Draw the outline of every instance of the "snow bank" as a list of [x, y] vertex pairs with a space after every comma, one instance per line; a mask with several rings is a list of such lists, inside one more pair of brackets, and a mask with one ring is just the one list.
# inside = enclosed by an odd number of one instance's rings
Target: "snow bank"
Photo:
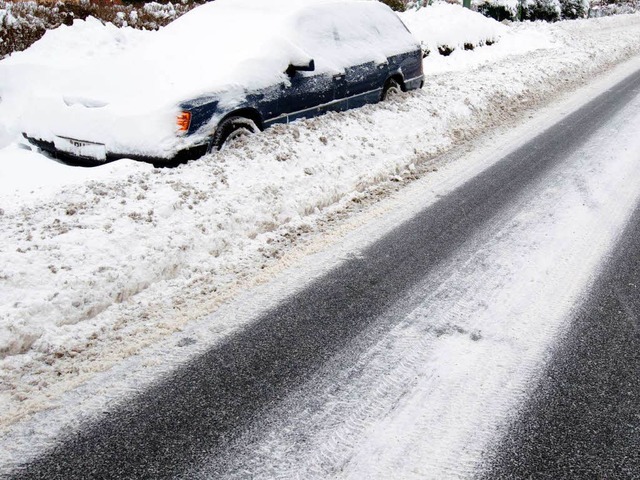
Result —
[[[70, 70], [89, 61], [104, 62], [114, 59], [138, 45], [146, 38], [151, 38], [154, 32], [134, 29], [129, 27], [119, 28], [110, 23], [104, 23], [94, 17], [90, 17], [85, 20], [75, 20], [73, 26], [63, 25], [55, 29], [47, 31], [41, 39], [24, 52], [16, 52], [0, 63], [7, 72], [7, 76], [15, 77], [21, 74], [14, 74], [14, 67], [27, 65], [33, 67], [35, 73], [47, 73], [46, 68], [52, 69], [57, 68]], [[35, 74], [33, 78], [19, 78], [22, 80], [39, 81]], [[16, 78], [5, 78], [2, 83], [12, 80], [16, 82]], [[43, 70], [37, 72], [36, 68]], [[114, 76], [119, 72], [113, 72]]]
[[458, 49], [465, 50], [465, 45], [480, 46], [498, 41], [503, 34], [507, 31], [507, 27], [494, 20], [458, 5], [438, 2], [427, 7], [416, 10], [410, 10], [400, 14], [401, 19], [413, 34], [419, 39], [425, 50], [432, 54], [437, 54], [440, 48], [447, 48], [451, 50]]
[[[536, 28], [531, 28], [525, 24], [515, 23], [508, 26], [458, 5], [439, 2], [418, 10], [410, 10], [400, 14], [402, 20], [429, 54], [424, 61], [424, 74], [432, 74], [476, 68], [490, 64], [511, 55], [521, 55], [541, 48], [553, 48], [552, 39], [544, 25], [540, 25]], [[468, 46], [477, 47], [490, 44], [491, 48], [482, 48], [469, 51]], [[447, 55], [442, 55], [441, 51]]]
[[[430, 159], [462, 140], [522, 114], [527, 108], [549, 100], [568, 86], [586, 82], [618, 61], [639, 53], [640, 15], [553, 24], [525, 24], [508, 30], [497, 45], [440, 58], [438, 75], [428, 71], [424, 89], [388, 103], [276, 127], [245, 141], [238, 149], [218, 153], [169, 171], [126, 161], [91, 169], [68, 168], [20, 147], [12, 133], [4, 136], [13, 143], [0, 151], [0, 331], [2, 358], [0, 362], [0, 423], [5, 426], [37, 410], [49, 407], [67, 390], [204, 315], [279, 263], [285, 253], [340, 212], [375, 195], [380, 185], [393, 186], [433, 167]], [[136, 38], [125, 31], [123, 42], [137, 42]]]
[[164, 25], [197, 5], [192, 3], [184, 4], [160, 3], [152, 2], [139, 5], [129, 3], [125, 4], [82, 2], [65, 3], [61, 2], [38, 2], [31, 0], [22, 0], [16, 2], [12, 0], [0, 0], [0, 60], [11, 53], [24, 50], [40, 39], [47, 31], [58, 27], [64, 24], [69, 25], [74, 19], [85, 19], [92, 16], [120, 27], [129, 26], [146, 30], [157, 30], [160, 26]]

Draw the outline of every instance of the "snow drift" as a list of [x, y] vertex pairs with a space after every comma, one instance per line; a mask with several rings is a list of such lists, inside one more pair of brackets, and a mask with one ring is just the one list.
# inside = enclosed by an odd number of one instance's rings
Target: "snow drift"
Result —
[[458, 5], [439, 2], [418, 10], [410, 10], [400, 14], [401, 19], [413, 34], [420, 40], [424, 50], [432, 54], [437, 54], [439, 50], [467, 49], [494, 43], [507, 32], [507, 27], [492, 19]]

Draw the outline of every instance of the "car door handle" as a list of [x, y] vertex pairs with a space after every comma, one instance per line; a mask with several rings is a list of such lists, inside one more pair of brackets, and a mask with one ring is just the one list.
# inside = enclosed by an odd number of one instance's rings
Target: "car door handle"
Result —
[[345, 78], [345, 74], [336, 74], [338, 75], [334, 75], [333, 78], [335, 80], [343, 80]]

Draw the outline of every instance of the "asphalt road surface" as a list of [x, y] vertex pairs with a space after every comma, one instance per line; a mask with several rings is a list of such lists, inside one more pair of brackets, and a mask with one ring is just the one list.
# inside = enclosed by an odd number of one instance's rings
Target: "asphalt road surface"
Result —
[[564, 479], [640, 479], [640, 211], [637, 211], [623, 235], [615, 254], [577, 315], [569, 332], [556, 350], [539, 386], [505, 439], [496, 449], [496, 455], [483, 477], [487, 479]]
[[[301, 384], [309, 381], [332, 358], [345, 349], [365, 352], [372, 340], [393, 326], [385, 312], [399, 301], [430, 272], [452, 255], [469, 237], [492, 222], [520, 196], [594, 134], [602, 124], [638, 95], [640, 88], [639, 71], [514, 152], [394, 230], [390, 234], [220, 344], [96, 423], [68, 435], [52, 450], [14, 472], [14, 479], [167, 478], [184, 475], [191, 466], [208, 461], [210, 479], [226, 475], [230, 449], [237, 438], [251, 430]], [[522, 424], [515, 424], [504, 448], [510, 453], [497, 459], [489, 477], [526, 477], [546, 474], [550, 478], [591, 476], [613, 471], [632, 477], [638, 470], [638, 384], [637, 313], [640, 306], [634, 281], [638, 267], [638, 222], [634, 220], [609, 273], [599, 283], [592, 301], [587, 304], [547, 375], [548, 380], [538, 391]]]

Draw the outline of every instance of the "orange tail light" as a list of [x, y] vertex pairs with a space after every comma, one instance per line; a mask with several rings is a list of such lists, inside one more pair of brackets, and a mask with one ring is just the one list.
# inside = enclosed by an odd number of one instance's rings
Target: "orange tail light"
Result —
[[179, 131], [182, 132], [187, 132], [189, 129], [191, 121], [191, 113], [187, 111], [183, 111], [178, 114], [177, 119], [177, 126]]

